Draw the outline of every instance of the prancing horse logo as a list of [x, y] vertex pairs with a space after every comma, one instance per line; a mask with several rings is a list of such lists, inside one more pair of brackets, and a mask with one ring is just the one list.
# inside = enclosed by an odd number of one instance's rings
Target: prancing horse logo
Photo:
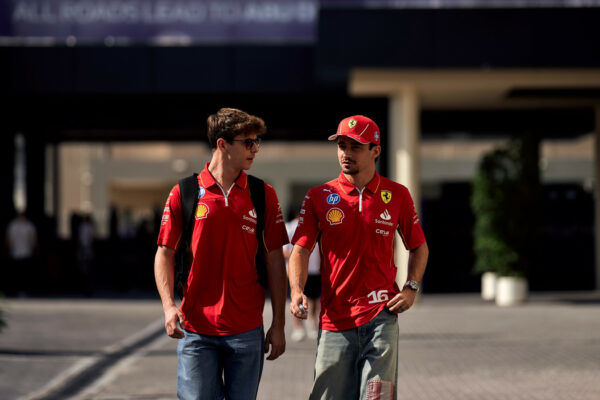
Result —
[[387, 204], [391, 201], [392, 197], [392, 195], [391, 191], [387, 190], [383, 190], [381, 191], [381, 195], [382, 201], [386, 204]]

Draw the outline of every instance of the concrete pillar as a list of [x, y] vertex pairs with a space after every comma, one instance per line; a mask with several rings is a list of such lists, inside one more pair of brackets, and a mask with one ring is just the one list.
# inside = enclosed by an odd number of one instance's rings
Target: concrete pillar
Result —
[[594, 223], [595, 227], [594, 234], [595, 232], [595, 289], [600, 292], [600, 105], [597, 105], [595, 111], [595, 157], [594, 161], [595, 177], [594, 188], [595, 194], [594, 198], [595, 208], [595, 219]]
[[[419, 122], [420, 108], [418, 94], [415, 88], [409, 87], [396, 93], [390, 97], [389, 108], [389, 129], [387, 140], [382, 143], [389, 150], [390, 170], [390, 178], [395, 181], [404, 185], [409, 189], [418, 212], [420, 208], [420, 130]], [[397, 281], [400, 286], [405, 282], [407, 274], [408, 252], [400, 239], [396, 241], [396, 265], [398, 266]]]

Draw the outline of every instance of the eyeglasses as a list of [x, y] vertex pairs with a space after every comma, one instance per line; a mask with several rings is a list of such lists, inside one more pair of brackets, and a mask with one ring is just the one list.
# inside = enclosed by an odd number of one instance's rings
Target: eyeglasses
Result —
[[256, 139], [246, 138], [248, 139], [231, 139], [231, 142], [241, 142], [245, 144], [247, 150], [253, 149], [252, 148], [255, 143], [257, 147], [259, 147], [262, 141], [261, 137]]

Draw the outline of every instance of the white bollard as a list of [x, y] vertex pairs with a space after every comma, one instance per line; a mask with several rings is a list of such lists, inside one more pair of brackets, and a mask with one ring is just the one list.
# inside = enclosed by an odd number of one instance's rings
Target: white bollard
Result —
[[496, 304], [499, 306], [509, 306], [518, 305], [524, 302], [527, 296], [528, 290], [528, 284], [526, 278], [510, 277], [497, 277], [496, 294]]
[[483, 300], [494, 300], [496, 295], [496, 286], [497, 274], [493, 272], [486, 272], [482, 274], [481, 281], [481, 295]]

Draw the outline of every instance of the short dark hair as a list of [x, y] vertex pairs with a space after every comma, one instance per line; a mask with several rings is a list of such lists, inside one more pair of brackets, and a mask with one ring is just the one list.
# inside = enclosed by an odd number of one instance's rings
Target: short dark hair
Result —
[[209, 144], [211, 149], [217, 148], [217, 141], [220, 137], [229, 142], [233, 140], [235, 136], [242, 134], [254, 134], [263, 135], [266, 131], [266, 125], [262, 119], [235, 108], [221, 108], [217, 113], [209, 116], [207, 122], [208, 133], [207, 133]]
[[[369, 150], [373, 149], [376, 145], [373, 143], [369, 143]], [[380, 156], [377, 156], [375, 160], [375, 163], [377, 163], [378, 159], [379, 161]]]

